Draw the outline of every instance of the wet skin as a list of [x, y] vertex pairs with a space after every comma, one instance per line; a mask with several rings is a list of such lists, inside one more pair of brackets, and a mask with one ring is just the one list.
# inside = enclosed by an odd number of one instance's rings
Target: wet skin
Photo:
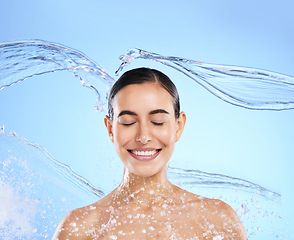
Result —
[[106, 116], [105, 123], [110, 139], [113, 143], [117, 153], [125, 166], [123, 179], [119, 187], [97, 202], [89, 206], [74, 210], [63, 218], [57, 229], [53, 238], [61, 240], [68, 239], [210, 239], [214, 240], [227, 239], [247, 239], [243, 226], [233, 209], [222, 201], [205, 198], [188, 192], [170, 183], [166, 176], [166, 165], [172, 154], [176, 143], [180, 138], [185, 125], [186, 115], [182, 112], [179, 118], [175, 118], [172, 99], [169, 93], [157, 84], [151, 83], [129, 85], [118, 92], [113, 101], [114, 113], [113, 121]]

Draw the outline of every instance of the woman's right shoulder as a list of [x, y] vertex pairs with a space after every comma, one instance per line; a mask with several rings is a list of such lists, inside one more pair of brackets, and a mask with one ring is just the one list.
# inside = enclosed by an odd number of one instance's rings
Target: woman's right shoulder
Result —
[[52, 240], [60, 240], [67, 239], [71, 239], [75, 237], [78, 239], [88, 239], [90, 230], [93, 226], [97, 225], [100, 218], [102, 214], [103, 210], [98, 203], [96, 203], [87, 206], [75, 209], [68, 213], [64, 217], [59, 224], [56, 230]]

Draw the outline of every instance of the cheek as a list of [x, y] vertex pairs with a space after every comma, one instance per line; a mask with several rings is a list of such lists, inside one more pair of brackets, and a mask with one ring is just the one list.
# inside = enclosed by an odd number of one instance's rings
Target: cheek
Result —
[[116, 128], [116, 131], [114, 133], [114, 141], [118, 144], [122, 146], [129, 142], [133, 137], [133, 131], [128, 130], [119, 128]]
[[175, 142], [175, 131], [174, 133], [173, 129], [167, 128], [160, 132], [160, 139], [162, 143], [166, 145], [170, 145], [170, 144]]

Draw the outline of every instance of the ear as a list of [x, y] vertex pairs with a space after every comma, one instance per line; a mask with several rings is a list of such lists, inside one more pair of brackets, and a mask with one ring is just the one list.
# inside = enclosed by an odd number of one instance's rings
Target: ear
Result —
[[180, 138], [181, 136], [185, 126], [186, 120], [186, 114], [183, 112], [181, 112], [179, 117], [178, 118], [177, 120], [176, 118], [177, 123], [176, 138], [176, 143]]
[[112, 124], [111, 120], [110, 120], [109, 116], [106, 115], [104, 118], [104, 123], [108, 132], [109, 137], [112, 143], [114, 141], [113, 137]]

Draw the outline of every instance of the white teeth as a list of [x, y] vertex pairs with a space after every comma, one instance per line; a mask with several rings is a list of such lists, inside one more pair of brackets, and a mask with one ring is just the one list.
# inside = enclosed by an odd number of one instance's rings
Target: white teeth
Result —
[[132, 150], [132, 153], [138, 156], [151, 156], [157, 153], [157, 150], [149, 151], [138, 151], [134, 150], [133, 152]]

